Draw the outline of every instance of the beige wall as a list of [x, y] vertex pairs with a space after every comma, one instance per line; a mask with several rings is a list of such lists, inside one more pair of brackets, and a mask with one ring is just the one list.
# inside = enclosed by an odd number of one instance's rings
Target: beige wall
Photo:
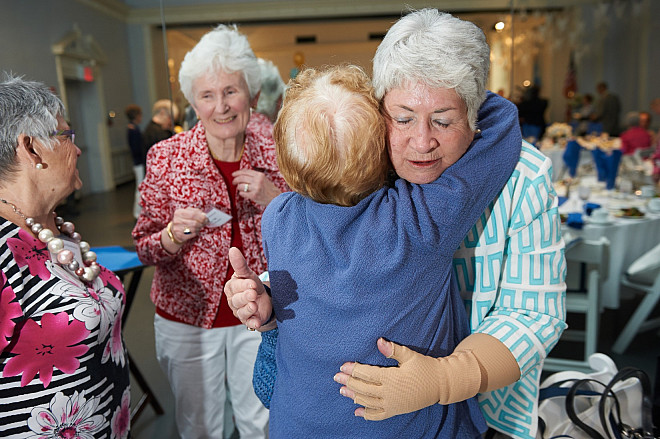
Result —
[[[377, 36], [385, 34], [397, 17], [393, 18], [332, 20], [268, 24], [244, 24], [239, 26], [240, 31], [247, 36], [254, 51], [258, 57], [270, 60], [279, 68], [282, 79], [286, 82], [290, 77], [291, 69], [295, 67], [294, 55], [302, 52], [305, 65], [311, 67], [349, 63], [361, 66], [367, 73], [371, 74], [372, 59], [380, 40]], [[167, 32], [169, 57], [172, 59], [174, 68], [170, 76], [176, 80], [172, 83], [175, 99], [179, 104], [186, 105], [184, 98], [180, 95], [177, 80], [179, 67], [184, 56], [211, 27], [206, 26], [198, 28], [169, 28]], [[497, 34], [492, 29], [493, 24], [507, 15], [500, 13], [468, 14], [461, 17], [475, 22], [483, 28], [491, 44], [495, 39], [507, 39], [507, 34]], [[510, 94], [509, 72], [511, 64], [493, 62], [493, 70], [491, 75], [492, 89], [504, 88], [507, 94]], [[518, 79], [517, 84], [531, 77], [531, 64], [521, 63], [518, 58], [515, 63]], [[539, 23], [537, 18], [518, 25], [518, 32], [524, 32]], [[154, 58], [156, 64], [163, 65], [162, 44], [158, 48], [154, 45]], [[316, 36], [316, 43], [296, 44], [296, 37]], [[165, 87], [164, 74], [155, 79], [161, 88]], [[161, 41], [162, 37], [159, 30], [158, 35], [154, 34], [154, 40]], [[511, 54], [507, 48], [502, 53], [506, 58]]]
[[[380, 40], [370, 40], [370, 34], [384, 34], [391, 25], [393, 20], [382, 19], [378, 20], [352, 20], [310, 23], [242, 25], [238, 29], [248, 37], [256, 56], [272, 61], [279, 69], [282, 78], [286, 83], [290, 77], [291, 69], [295, 67], [294, 54], [302, 53], [305, 66], [312, 67], [349, 63], [361, 66], [370, 74], [373, 56]], [[176, 80], [172, 83], [176, 101], [185, 106], [185, 100], [179, 92], [178, 81], [178, 70], [185, 55], [211, 27], [205, 27], [196, 29], [167, 29], [169, 57], [173, 60], [174, 68], [170, 75]], [[308, 44], [296, 44], [296, 36], [316, 36], [316, 43]], [[154, 50], [154, 59], [156, 63], [163, 63], [162, 51]], [[165, 82], [158, 78], [159, 87], [165, 87]], [[161, 38], [154, 34], [154, 39]]]

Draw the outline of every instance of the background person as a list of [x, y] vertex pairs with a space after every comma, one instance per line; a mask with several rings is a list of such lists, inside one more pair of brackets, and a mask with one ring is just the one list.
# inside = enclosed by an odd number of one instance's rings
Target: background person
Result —
[[[385, 188], [387, 166], [385, 125], [367, 75], [356, 67], [341, 67], [322, 72], [303, 70], [289, 86], [285, 103], [273, 131], [282, 174], [293, 190], [274, 199], [263, 216], [264, 251], [268, 259], [274, 309], [278, 322], [277, 364], [278, 375], [271, 403], [270, 438], [391, 437], [476, 437], [486, 429], [475, 396], [482, 383], [479, 361], [469, 345], [457, 345], [468, 333], [467, 318], [451, 277], [451, 255], [468, 229], [510, 176], [520, 154], [521, 134], [512, 129], [518, 124], [515, 105], [482, 89], [474, 90], [473, 111], [480, 107], [485, 137], [475, 136], [477, 112], [470, 111], [454, 89], [428, 86], [424, 83], [406, 84], [414, 90], [414, 98], [401, 99], [407, 93], [395, 87], [384, 99], [383, 108], [390, 129], [417, 134], [425, 131], [433, 140], [462, 153], [451, 157], [429, 153], [427, 160], [457, 161], [466, 150], [467, 154], [438, 179], [427, 185], [412, 185], [400, 179], [394, 188]], [[435, 354], [425, 373], [417, 370], [419, 381], [441, 382], [443, 386], [419, 397], [428, 403], [410, 409], [417, 401], [402, 402], [406, 414], [375, 424], [348, 415], [354, 410], [353, 402], [342, 397], [333, 383], [326, 379], [346, 357], [383, 365], [393, 365], [397, 359], [403, 368], [416, 351]], [[375, 345], [379, 335], [398, 342], [393, 360], [384, 359]], [[403, 123], [405, 109], [442, 109], [442, 113]], [[320, 344], [338, 348], [317, 358]], [[420, 315], [429, 315], [427, 327], [417, 325]], [[509, 129], [498, 131], [491, 130], [496, 121]], [[399, 294], [404, 285], [408, 285], [407, 294]], [[511, 359], [516, 377], [518, 372], [515, 360]]]
[[[528, 439], [536, 437], [538, 392], [543, 361], [565, 329], [565, 265], [555, 189], [552, 184], [551, 161], [525, 142], [516, 169], [493, 204], [487, 208], [466, 236], [454, 257], [454, 275], [468, 312], [472, 337], [487, 341], [483, 357], [503, 359], [483, 366], [482, 376], [493, 378], [508, 369], [507, 352], [514, 360], [521, 379], [498, 383], [500, 389], [478, 394], [482, 411], [490, 427], [513, 437]], [[466, 62], [479, 62], [476, 74], [485, 84], [489, 65], [489, 50], [485, 40], [472, 38], [474, 25], [431, 9], [423, 9], [402, 17], [388, 32], [375, 54], [373, 70], [377, 97], [386, 97], [391, 90], [412, 81], [428, 81], [433, 85], [450, 83], [462, 88], [472, 86], [475, 82], [467, 79], [459, 80], [464, 72], [459, 66]], [[432, 139], [423, 136], [401, 135], [391, 128], [388, 132], [390, 157], [398, 176], [413, 183], [424, 183], [435, 180], [451, 163], [443, 161], [432, 167], [424, 158], [441, 152], [451, 158], [463, 152], [450, 148], [445, 152], [429, 143]], [[269, 296], [255, 291], [262, 286], [252, 278], [245, 280], [234, 278], [225, 287], [237, 316], [252, 328], [268, 322], [272, 310]], [[395, 374], [379, 384], [382, 391], [399, 398], [414, 398], [427, 384], [410, 382], [406, 385], [395, 375], [400, 369], [389, 369]], [[405, 125], [422, 117], [428, 120], [430, 114], [411, 112], [399, 122]], [[353, 366], [349, 363], [342, 368], [349, 374], [339, 374], [339, 380], [346, 383]], [[365, 366], [360, 373], [380, 374], [380, 368]], [[364, 408], [357, 408], [356, 415], [369, 417]], [[348, 397], [355, 396], [350, 384], [345, 391]], [[420, 317], [419, 326], [424, 327], [431, 324]], [[504, 355], [492, 355], [504, 349]], [[415, 97], [411, 88], [409, 98]]]
[[174, 121], [178, 119], [178, 115], [179, 111], [177, 106], [168, 99], [162, 99], [155, 102], [152, 108], [152, 117], [145, 129], [143, 134], [144, 150], [145, 157], [152, 146], [161, 141], [170, 138], [174, 133]]
[[640, 119], [640, 126], [651, 133], [652, 133], [651, 127], [652, 117], [650, 112], [646, 111], [642, 111], [639, 113]]
[[271, 61], [259, 58], [259, 62], [262, 78], [262, 85], [256, 109], [256, 111], [267, 116], [270, 121], [274, 123], [281, 107], [285, 89], [285, 84], [281, 77], [278, 69]]
[[548, 106], [548, 100], [540, 97], [540, 87], [537, 85], [532, 85], [525, 89], [521, 100], [518, 104], [518, 108], [523, 138], [533, 138], [534, 142], [539, 141], [543, 138], [546, 128], [545, 112]]
[[127, 131], [127, 140], [131, 153], [135, 178], [135, 197], [133, 211], [134, 218], [137, 219], [140, 213], [139, 196], [139, 184], [143, 181], [144, 177], [146, 161], [141, 130], [139, 125], [142, 121], [142, 109], [138, 105], [133, 104], [126, 106], [125, 113], [128, 120]]
[[[45, 85], [7, 75], [0, 84], [0, 256], [0, 401], [0, 422], [3, 437], [100, 437], [127, 438], [130, 425], [130, 398], [127, 356], [121, 333], [124, 293], [121, 283], [114, 274], [96, 263], [96, 256], [70, 222], [65, 222], [53, 212], [57, 205], [73, 191], [83, 187], [75, 164], [82, 151], [74, 144], [74, 133], [65, 121], [63, 104]], [[49, 250], [57, 256], [51, 258]]]
[[624, 155], [630, 155], [634, 154], [636, 150], [645, 150], [651, 147], [652, 142], [652, 138], [648, 131], [640, 125], [640, 113], [635, 111], [627, 113], [626, 118], [626, 123], [627, 129], [620, 135], [621, 143], [621, 150]]
[[240, 247], [245, 253], [250, 267], [257, 271], [265, 270], [266, 266], [261, 247], [261, 216], [265, 207], [275, 196], [288, 189], [278, 170], [270, 124], [263, 115], [251, 115], [258, 98], [260, 83], [259, 66], [246, 38], [233, 27], [221, 25], [205, 35], [185, 57], [179, 73], [181, 89], [201, 120], [190, 129], [159, 143], [150, 150], [147, 159], [147, 175], [140, 188], [142, 211], [133, 233], [139, 257], [146, 264], [156, 266], [150, 297], [156, 306], [155, 329], [157, 358], [174, 392], [177, 428], [183, 438], [210, 437], [218, 438], [223, 436], [223, 414], [226, 398], [225, 381], [229, 387], [236, 425], [241, 437], [264, 438], [269, 414], [256, 397], [251, 385], [252, 369], [260, 339], [259, 334], [246, 331], [227, 306], [222, 286], [232, 273], [227, 256], [230, 246]]
[[576, 135], [582, 136], [583, 135], [589, 134], [589, 124], [591, 120], [593, 114], [595, 110], [593, 103], [593, 96], [590, 94], [584, 94], [581, 99], [581, 106], [577, 110], [572, 116], [576, 127]]
[[[660, 183], [660, 130], [658, 130], [653, 138], [652, 153], [650, 158], [653, 164], [653, 179], [656, 184]], [[651, 101], [650, 107], [653, 113], [660, 116], [660, 98], [656, 98]]]
[[609, 134], [611, 136], [618, 136], [620, 132], [619, 122], [621, 107], [619, 97], [609, 91], [607, 83], [603, 82], [597, 83], [596, 90], [599, 97], [596, 103], [596, 109], [592, 116], [592, 120], [602, 123], [602, 131]]

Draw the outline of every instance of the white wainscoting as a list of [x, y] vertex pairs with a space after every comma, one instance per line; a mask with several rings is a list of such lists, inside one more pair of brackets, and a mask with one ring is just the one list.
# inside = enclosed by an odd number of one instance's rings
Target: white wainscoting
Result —
[[117, 148], [113, 147], [111, 151], [112, 157], [112, 161], [113, 177], [115, 186], [132, 181], [134, 178], [133, 165], [130, 150], [125, 147]]

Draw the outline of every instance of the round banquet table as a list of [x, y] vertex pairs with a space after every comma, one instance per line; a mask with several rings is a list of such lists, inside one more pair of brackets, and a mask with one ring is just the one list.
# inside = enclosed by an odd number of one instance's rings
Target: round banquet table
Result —
[[[605, 223], [596, 223], [587, 215], [583, 213], [583, 227], [579, 229], [562, 225], [562, 230], [566, 236], [588, 240], [597, 240], [604, 236], [610, 241], [609, 258], [609, 273], [608, 277], [601, 286], [601, 307], [616, 309], [620, 304], [620, 284], [622, 276], [633, 261], [652, 248], [660, 242], [660, 211], [652, 211], [647, 207], [648, 199], [632, 196], [624, 196], [611, 192], [597, 192], [589, 198], [588, 202], [599, 204], [610, 212], [609, 217]], [[574, 193], [564, 203], [559, 206], [559, 214], [565, 214], [583, 211], [584, 203]], [[620, 217], [621, 209], [628, 207], [636, 207], [644, 213], [644, 217]], [[569, 276], [572, 268], [569, 260], [568, 268]]]

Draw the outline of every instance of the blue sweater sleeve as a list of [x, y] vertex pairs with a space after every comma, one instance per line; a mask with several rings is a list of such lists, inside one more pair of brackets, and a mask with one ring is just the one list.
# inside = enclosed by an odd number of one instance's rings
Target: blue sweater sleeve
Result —
[[[520, 157], [522, 138], [519, 126], [517, 110], [513, 103], [489, 91], [487, 98], [480, 108], [478, 121], [481, 134], [477, 136], [466, 153], [434, 182], [412, 188], [416, 226], [437, 250], [453, 255], [471, 226], [475, 224], [488, 205], [496, 199], [511, 175]], [[408, 184], [399, 180], [396, 184]]]
[[278, 334], [278, 328], [262, 333], [262, 340], [259, 347], [253, 370], [253, 387], [257, 396], [266, 408], [270, 408], [270, 403], [277, 374], [277, 368], [275, 352]]

